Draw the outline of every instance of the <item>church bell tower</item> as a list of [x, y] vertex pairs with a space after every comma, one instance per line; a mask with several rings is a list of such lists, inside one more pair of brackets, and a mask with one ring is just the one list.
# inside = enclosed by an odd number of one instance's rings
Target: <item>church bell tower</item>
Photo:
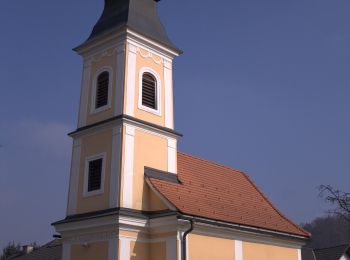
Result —
[[170, 211], [166, 201], [162, 201], [148, 186], [145, 179], [145, 173], [154, 174], [177, 175], [177, 140], [181, 135], [174, 130], [172, 67], [172, 60], [182, 52], [170, 42], [157, 13], [157, 0], [105, 0], [104, 10], [87, 41], [74, 49], [83, 59], [83, 70], [77, 130], [69, 134], [73, 140], [72, 155], [67, 208], [67, 218], [53, 224], [62, 237], [63, 245], [63, 260], [126, 260], [177, 259], [177, 236], [169, 231], [145, 228], [149, 223], [149, 215], [164, 214]]

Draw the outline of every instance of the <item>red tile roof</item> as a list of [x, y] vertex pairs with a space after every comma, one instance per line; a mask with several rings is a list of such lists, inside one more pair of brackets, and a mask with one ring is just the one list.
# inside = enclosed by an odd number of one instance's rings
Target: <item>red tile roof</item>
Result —
[[150, 177], [149, 180], [150, 184], [183, 214], [201, 217], [210, 219], [253, 227], [256, 227], [306, 237], [311, 235], [295, 224], [280, 213], [249, 178], [245, 173], [205, 160], [182, 153], [178, 153], [178, 178], [182, 184], [178, 184]]

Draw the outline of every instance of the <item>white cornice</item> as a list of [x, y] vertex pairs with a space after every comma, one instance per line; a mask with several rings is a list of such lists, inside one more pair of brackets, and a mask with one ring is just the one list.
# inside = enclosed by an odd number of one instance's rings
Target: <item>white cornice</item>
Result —
[[124, 42], [128, 41], [140, 47], [149, 49], [153, 52], [169, 61], [181, 54], [179, 51], [171, 49], [146, 37], [141, 35], [130, 29], [118, 28], [89, 41], [73, 49], [75, 51], [80, 55], [86, 58], [90, 57], [98, 53], [103, 49], [116, 48], [120, 49], [120, 45]]
[[177, 139], [180, 137], [174, 133], [169, 132], [165, 130], [161, 130], [162, 126], [158, 127], [147, 124], [145, 124], [140, 121], [134, 120], [131, 118], [119, 118], [115, 117], [117, 118], [111, 118], [111, 120], [90, 127], [85, 129], [78, 132], [74, 132], [70, 134], [69, 135], [74, 138], [77, 138], [88, 135], [92, 135], [96, 134], [97, 131], [104, 131], [113, 127], [125, 125], [129, 125], [134, 127], [137, 129], [145, 131], [159, 136], [164, 138], [171, 139]]

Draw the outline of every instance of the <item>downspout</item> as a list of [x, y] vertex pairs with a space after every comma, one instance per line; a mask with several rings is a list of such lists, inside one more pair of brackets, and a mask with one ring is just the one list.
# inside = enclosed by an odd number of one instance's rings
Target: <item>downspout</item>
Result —
[[181, 249], [181, 256], [182, 254], [181, 260], [186, 260], [187, 258], [187, 235], [191, 232], [192, 232], [194, 228], [193, 223], [192, 219], [191, 221], [190, 219], [190, 228], [186, 231], [184, 233], [182, 237], [182, 239], [181, 244], [182, 242]]

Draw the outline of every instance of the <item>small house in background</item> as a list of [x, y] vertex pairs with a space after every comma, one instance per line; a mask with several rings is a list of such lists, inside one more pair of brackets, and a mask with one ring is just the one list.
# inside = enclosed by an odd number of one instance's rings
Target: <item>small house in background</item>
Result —
[[62, 258], [62, 246], [61, 241], [60, 239], [56, 239], [38, 248], [33, 248], [23, 247], [21, 253], [15, 255], [5, 259], [8, 260], [61, 260]]
[[350, 260], [350, 244], [345, 244], [347, 245], [341, 245], [337, 246], [318, 249], [304, 248], [302, 250], [302, 260]]

